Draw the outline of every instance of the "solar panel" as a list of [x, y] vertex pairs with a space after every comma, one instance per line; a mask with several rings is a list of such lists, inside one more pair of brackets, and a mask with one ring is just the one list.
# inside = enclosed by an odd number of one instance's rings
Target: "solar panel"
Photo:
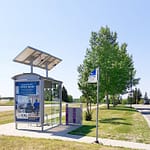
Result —
[[15, 57], [13, 61], [16, 62], [32, 66], [39, 67], [39, 68], [51, 70], [54, 67], [63, 60], [61, 60], [61, 59], [54, 56], [52, 56], [52, 55], [42, 51], [29, 46], [27, 46], [22, 52]]

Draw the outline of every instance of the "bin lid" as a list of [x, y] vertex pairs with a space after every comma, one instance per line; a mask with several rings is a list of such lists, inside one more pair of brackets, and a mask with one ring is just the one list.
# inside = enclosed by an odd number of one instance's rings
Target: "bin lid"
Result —
[[15, 57], [13, 61], [16, 62], [28, 65], [30, 65], [44, 69], [46, 69], [50, 70], [54, 67], [63, 60], [60, 60], [62, 59], [56, 57], [52, 55], [42, 51], [29, 46], [27, 46], [22, 52]]

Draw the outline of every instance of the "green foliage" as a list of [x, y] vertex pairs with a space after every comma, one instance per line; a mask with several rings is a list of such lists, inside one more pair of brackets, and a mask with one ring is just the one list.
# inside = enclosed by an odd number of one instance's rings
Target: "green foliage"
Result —
[[146, 91], [145, 93], [144, 98], [144, 100], [148, 100], [148, 96]]
[[62, 101], [68, 102], [68, 94], [66, 89], [63, 85], [62, 92]]
[[127, 99], [123, 99], [122, 102], [123, 106], [124, 105], [128, 104], [128, 100]]
[[135, 88], [133, 91], [133, 99], [132, 103], [135, 104], [139, 104], [140, 100], [141, 100], [142, 94], [140, 90], [140, 89]]
[[65, 102], [73, 102], [73, 98], [70, 94], [69, 96], [68, 93], [65, 87], [63, 85], [62, 92], [62, 100]]
[[50, 88], [46, 88], [44, 91], [44, 99], [47, 101], [52, 101], [52, 90]]
[[144, 102], [144, 100], [142, 98], [139, 102], [139, 104], [143, 104]]
[[150, 102], [148, 97], [147, 92], [145, 92], [144, 99], [144, 104], [149, 104]]
[[137, 94], [138, 103], [140, 101], [142, 97], [142, 93], [141, 93], [140, 89], [138, 89]]
[[109, 102], [108, 95], [113, 95], [113, 96], [121, 94], [128, 88], [130, 83], [130, 81], [131, 77], [133, 82], [133, 80], [136, 72], [133, 65], [132, 56], [130, 56], [127, 52], [127, 44], [125, 43], [121, 44], [121, 46], [118, 44], [117, 39], [117, 33], [115, 32], [111, 32], [108, 26], [104, 27], [100, 27], [102, 28], [97, 32], [93, 32], [91, 33], [90, 44], [90, 48], [87, 49], [86, 52], [85, 58], [83, 62], [78, 68], [79, 78], [78, 84], [81, 91], [86, 100], [87, 103], [95, 102], [96, 100], [96, 84], [88, 84], [87, 82], [90, 72], [96, 68], [100, 67], [100, 92], [99, 94], [102, 100], [106, 95], [106, 100], [108, 108], [109, 108]]
[[84, 95], [80, 96], [80, 99], [81, 103], [86, 103], [86, 100], [84, 96], [82, 96]]
[[68, 102], [73, 102], [73, 97], [70, 95], [68, 95]]
[[74, 102], [78, 103], [82, 102], [80, 100], [80, 98], [74, 98]]

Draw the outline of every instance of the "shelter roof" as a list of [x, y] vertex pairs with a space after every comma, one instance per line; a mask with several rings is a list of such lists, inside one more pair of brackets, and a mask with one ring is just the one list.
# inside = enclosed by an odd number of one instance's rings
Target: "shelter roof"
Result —
[[54, 67], [60, 62], [62, 61], [61, 59], [56, 57], [52, 55], [42, 51], [29, 46], [27, 46], [22, 52], [15, 57], [13, 61], [16, 62], [24, 64], [33, 66], [38, 67], [44, 69], [50, 70]]
[[[31, 77], [35, 76], [39, 78], [39, 79], [43, 79], [45, 81], [50, 81], [56, 83], [62, 83], [62, 81], [57, 80], [53, 78], [48, 77], [44, 77], [38, 74], [34, 73], [21, 73], [23, 74], [19, 74], [12, 77], [12, 79], [17, 80], [19, 79], [17, 78], [21, 78], [20, 77], [24, 79], [26, 76], [33, 76]], [[21, 81], [21, 80], [20, 79], [20, 81]]]

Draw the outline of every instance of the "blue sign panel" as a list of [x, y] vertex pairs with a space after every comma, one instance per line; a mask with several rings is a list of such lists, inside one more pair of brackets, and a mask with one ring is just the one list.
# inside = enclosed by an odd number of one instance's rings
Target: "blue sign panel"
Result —
[[39, 82], [38, 81], [34, 81], [32, 82], [16, 82], [16, 88], [17, 86], [16, 93], [18, 95], [28, 95], [37, 94], [37, 92], [36, 88], [39, 84]]

